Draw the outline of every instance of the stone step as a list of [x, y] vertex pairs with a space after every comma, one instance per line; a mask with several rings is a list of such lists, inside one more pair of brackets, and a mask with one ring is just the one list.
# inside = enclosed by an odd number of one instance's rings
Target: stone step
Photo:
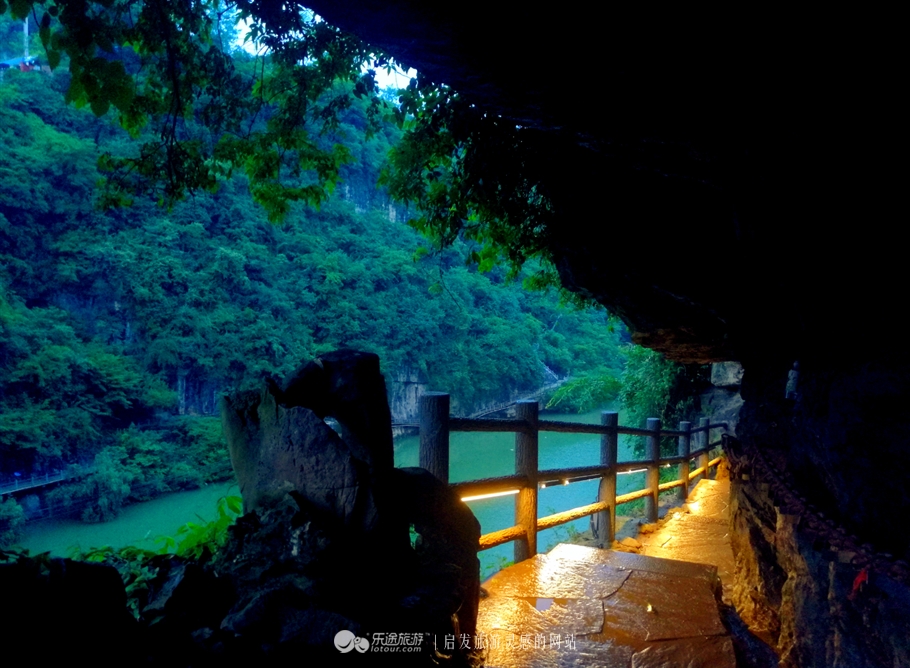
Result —
[[488, 595], [481, 601], [477, 628], [487, 651], [487, 667], [602, 666], [608, 668], [644, 668], [680, 665], [689, 667], [736, 668], [732, 643], [719, 617], [716, 595], [718, 588], [717, 569], [711, 566], [566, 544], [561, 544], [545, 555], [539, 555], [497, 573], [483, 585]]

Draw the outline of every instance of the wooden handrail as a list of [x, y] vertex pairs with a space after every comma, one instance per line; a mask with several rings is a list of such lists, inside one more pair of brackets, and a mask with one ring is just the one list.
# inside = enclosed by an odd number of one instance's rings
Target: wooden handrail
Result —
[[[495, 418], [469, 418], [449, 417], [449, 430], [461, 432], [520, 432], [529, 433], [535, 430], [533, 426], [523, 419]], [[650, 429], [544, 420], [538, 420], [537, 425], [537, 431], [545, 431], [563, 433], [580, 433], [599, 434], [616, 433], [620, 434], [649, 436], [653, 433]], [[706, 423], [687, 432], [680, 430], [660, 430], [660, 436], [682, 436], [699, 433], [713, 429], [726, 428], [726, 423], [710, 424]], [[415, 426], [402, 423], [393, 426]]]
[[[537, 532], [594, 514], [595, 525], [607, 545], [615, 539], [615, 507], [642, 498], [646, 500], [646, 515], [650, 521], [657, 521], [659, 493], [679, 487], [679, 498], [684, 500], [688, 494], [689, 482], [704, 475], [721, 461], [721, 457], [709, 460], [709, 455], [720, 443], [709, 443], [709, 430], [727, 428], [726, 422], [711, 424], [707, 418], [700, 418], [697, 428], [683, 420], [677, 430], [662, 430], [659, 418], [649, 418], [647, 429], [618, 426], [618, 413], [602, 412], [601, 424], [572, 423], [539, 419], [537, 401], [516, 402], [516, 419], [483, 419], [450, 417], [449, 412], [449, 394], [429, 393], [420, 397], [420, 464], [442, 480], [449, 482], [449, 432], [511, 432], [515, 434], [516, 474], [455, 483], [451, 486], [460, 497], [505, 493], [516, 493], [516, 526], [480, 536], [479, 551], [515, 541], [515, 561], [521, 561], [537, 553]], [[545, 470], [538, 469], [538, 436], [541, 431], [597, 434], [601, 435], [601, 461], [598, 465]], [[538, 490], [546, 485], [600, 479], [597, 501], [593, 503], [538, 519]], [[623, 462], [617, 462], [618, 434], [647, 436], [646, 459]], [[640, 470], [645, 472], [646, 488], [621, 495], [616, 495], [616, 475]], [[678, 437], [677, 456], [661, 458], [659, 445], [661, 437]], [[659, 468], [677, 465], [678, 479], [664, 483], [659, 483]]]

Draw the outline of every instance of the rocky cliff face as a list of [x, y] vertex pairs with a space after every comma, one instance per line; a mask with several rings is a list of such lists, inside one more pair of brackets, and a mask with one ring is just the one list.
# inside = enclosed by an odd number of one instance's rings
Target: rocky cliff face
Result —
[[390, 378], [388, 384], [389, 407], [391, 411], [393, 423], [416, 423], [418, 412], [419, 396], [429, 390], [426, 380], [422, 378], [418, 370], [406, 366], [397, 370]]
[[739, 420], [739, 414], [743, 404], [740, 388], [744, 371], [742, 365], [736, 362], [720, 362], [712, 365], [711, 378], [712, 387], [701, 395], [700, 400], [701, 409], [704, 415], [708, 416], [711, 423], [727, 423], [728, 434], [735, 435]]
[[900, 413], [893, 413], [906, 396], [906, 373], [897, 362], [860, 364], [837, 370], [802, 363], [796, 378], [787, 364], [747, 364], [742, 389], [745, 400], [738, 432], [741, 438], [728, 449], [732, 464], [733, 545], [737, 564], [734, 604], [746, 622], [780, 651], [781, 666], [834, 668], [910, 665], [910, 564], [910, 544], [903, 520], [907, 507], [901, 473], [910, 465]]
[[733, 465], [731, 496], [732, 524], [732, 544], [736, 561], [736, 582], [732, 597], [737, 611], [755, 632], [779, 652], [781, 668], [868, 668], [910, 665], [910, 645], [906, 642], [910, 629], [910, 569], [904, 561], [882, 554], [805, 501], [792, 485], [786, 472], [755, 451], [736, 443], [728, 449]]

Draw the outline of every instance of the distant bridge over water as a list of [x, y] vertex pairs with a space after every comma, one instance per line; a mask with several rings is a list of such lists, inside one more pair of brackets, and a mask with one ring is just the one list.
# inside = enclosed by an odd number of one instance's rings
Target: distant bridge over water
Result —
[[32, 475], [28, 477], [15, 478], [14, 482], [0, 484], [0, 497], [7, 495], [12, 495], [30, 490], [37, 491], [37, 489], [57, 484], [65, 480], [80, 476], [74, 476], [62, 471], [57, 471], [52, 473], [48, 472], [43, 475]]

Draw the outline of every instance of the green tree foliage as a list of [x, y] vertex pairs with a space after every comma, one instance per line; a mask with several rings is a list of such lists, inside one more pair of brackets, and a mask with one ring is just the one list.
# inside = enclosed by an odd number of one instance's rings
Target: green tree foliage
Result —
[[534, 177], [548, 158], [538, 153], [533, 143], [525, 141], [525, 131], [506, 119], [484, 113], [461, 98], [454, 90], [417, 77], [403, 93], [395, 115], [404, 132], [402, 140], [395, 148], [383, 180], [394, 197], [417, 204], [419, 215], [410, 223], [439, 247], [450, 245], [458, 238], [467, 238], [479, 246], [470, 255], [482, 270], [488, 270], [498, 263], [506, 262], [511, 276], [517, 276], [528, 259], [537, 259], [539, 267], [531, 282], [537, 286], [558, 285], [546, 244], [548, 227], [553, 215], [552, 203], [542, 181]]
[[547, 408], [578, 413], [582, 413], [597, 407], [608, 404], [616, 399], [621, 387], [619, 379], [609, 370], [601, 368], [568, 381], [555, 392], [547, 404]]
[[[101, 163], [114, 173], [110, 201], [129, 202], [138, 193], [151, 193], [169, 204], [191, 191], [211, 191], [236, 170], [249, 176], [251, 196], [275, 219], [286, 215], [292, 202], [321, 203], [338, 180], [340, 166], [351, 160], [348, 151], [340, 145], [324, 146], [311, 124], [331, 130], [352, 100], [376, 91], [372, 70], [363, 74], [361, 64], [374, 59], [362, 42], [339, 32], [299, 6], [240, 2], [151, 0], [143, 3], [113, 0], [95, 6], [72, 0], [0, 0], [0, 15], [8, 13], [14, 20], [33, 16], [50, 69], [66, 66], [70, 74], [65, 99], [102, 116], [114, 109], [122, 126], [134, 137], [144, 136], [139, 150], [126, 155], [109, 154]], [[248, 62], [229, 42], [237, 29], [223, 25], [231, 18], [246, 22], [250, 37], [268, 52], [268, 66]], [[370, 118], [378, 117], [379, 99], [371, 97]]]
[[[675, 429], [679, 420], [691, 419], [697, 407], [696, 398], [703, 385], [703, 367], [687, 366], [666, 359], [658, 352], [630, 344], [623, 349], [627, 359], [621, 378], [619, 397], [622, 406], [627, 412], [630, 425], [644, 427], [647, 418], [661, 418], [664, 429]], [[668, 437], [660, 444], [666, 456], [675, 453], [675, 439]], [[641, 441], [635, 441], [635, 447], [640, 457], [644, 453]]]
[[505, 399], [513, 391], [531, 390], [552, 379], [603, 367], [618, 375], [623, 362], [617, 348], [625, 335], [602, 311], [563, 307], [554, 294], [524, 292], [500, 267], [481, 273], [477, 262], [464, 264], [480, 246], [466, 239], [413, 260], [421, 238], [409, 225], [389, 221], [389, 194], [375, 188], [383, 158], [401, 134], [391, 123], [370, 132], [369, 101], [356, 101], [337, 113], [337, 124], [318, 141], [342, 146], [359, 161], [340, 168], [341, 187], [318, 210], [291, 203], [284, 224], [275, 226], [251, 198], [249, 180], [239, 174], [225, 179], [217, 193], [199, 193], [165, 211], [149, 199], [137, 198], [131, 208], [105, 213], [95, 208], [98, 155], [128, 153], [131, 138], [107, 120], [63, 103], [66, 76], [10, 71], [0, 87], [0, 116], [9, 159], [0, 168], [0, 475], [77, 467], [78, 477], [50, 497], [89, 521], [112, 518], [125, 503], [203, 483], [224, 472], [225, 454], [217, 420], [197, 414], [214, 412], [219, 392], [253, 386], [268, 376], [284, 376], [303, 360], [342, 346], [379, 353], [387, 378], [414, 373], [433, 388], [451, 392], [460, 410]]
[[81, 335], [75, 329], [79, 326], [65, 310], [53, 306], [28, 308], [20, 300], [11, 301], [0, 294], [0, 343], [2, 364], [0, 371], [0, 448], [5, 466], [33, 469], [39, 461], [48, 466], [57, 466], [98, 450], [95, 446], [102, 431], [125, 427], [131, 422], [148, 416], [152, 410], [170, 404], [172, 396], [156, 374], [143, 374], [135, 360], [123, 355], [121, 349]]
[[220, 420], [213, 417], [183, 417], [166, 429], [142, 430], [133, 425], [127, 429], [102, 436], [99, 441], [109, 444], [96, 454], [88, 466], [75, 465], [68, 469], [75, 480], [47, 492], [48, 503], [57, 511], [80, 517], [85, 522], [107, 521], [116, 517], [124, 505], [153, 498], [163, 493], [196, 488], [208, 482], [223, 479], [230, 471], [220, 427]]
[[[144, 619], [151, 624], [162, 611], [157, 609], [150, 611], [144, 609], [148, 602], [149, 586], [158, 574], [160, 566], [174, 556], [194, 560], [208, 560], [225, 544], [229, 528], [241, 513], [242, 499], [238, 496], [228, 496], [220, 498], [216, 507], [217, 515], [214, 520], [207, 522], [190, 522], [179, 528], [174, 536], [162, 536], [155, 540], [162, 545], [156, 550], [148, 550], [131, 546], [115, 549], [108, 546], [94, 548], [84, 551], [76, 550], [72, 556], [74, 559], [107, 564], [117, 568], [125, 587], [128, 606], [136, 619]], [[27, 552], [15, 551], [0, 552], [0, 563], [30, 558]], [[33, 558], [38, 561], [46, 555], [39, 555]]]
[[[531, 285], [556, 285], [546, 241], [554, 210], [542, 176], [552, 167], [533, 131], [474, 108], [448, 87], [418, 75], [391, 105], [376, 87], [375, 69], [394, 66], [389, 57], [326, 24], [300, 5], [245, 2], [149, 0], [141, 4], [112, 0], [96, 12], [73, 0], [0, 0], [0, 14], [35, 17], [50, 67], [67, 66], [71, 74], [66, 96], [77, 105], [88, 105], [99, 116], [115, 108], [121, 125], [143, 140], [140, 150], [106, 156], [102, 163], [109, 176], [108, 202], [131, 202], [137, 192], [151, 193], [168, 204], [193, 191], [214, 191], [233, 174], [244, 173], [252, 195], [274, 221], [288, 216], [293, 202], [322, 203], [340, 180], [343, 166], [356, 157], [348, 145], [331, 139], [356, 101], [365, 100], [367, 134], [377, 131], [382, 115], [392, 116], [404, 133], [383, 180], [393, 197], [419, 206], [411, 224], [441, 247], [463, 238], [474, 243], [466, 251], [482, 272], [503, 261], [515, 277], [528, 259], [539, 259]], [[225, 45], [225, 19], [232, 16], [247, 23], [248, 43], [260, 49], [258, 57], [249, 57]]]
[[25, 523], [25, 516], [24, 512], [14, 498], [4, 498], [0, 500], [0, 549], [7, 547], [13, 544], [21, 537], [23, 528]]

